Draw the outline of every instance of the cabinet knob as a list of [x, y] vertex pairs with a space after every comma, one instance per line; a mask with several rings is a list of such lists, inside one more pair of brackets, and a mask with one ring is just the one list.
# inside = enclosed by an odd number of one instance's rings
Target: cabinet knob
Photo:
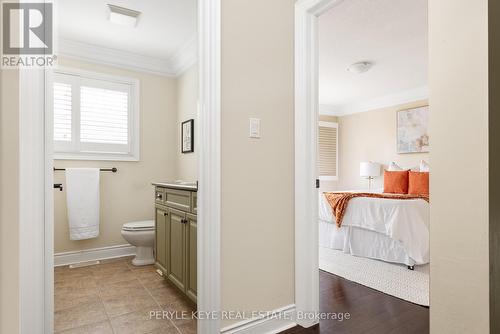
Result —
[[168, 216], [168, 213], [166, 212], [164, 212], [164, 216]]

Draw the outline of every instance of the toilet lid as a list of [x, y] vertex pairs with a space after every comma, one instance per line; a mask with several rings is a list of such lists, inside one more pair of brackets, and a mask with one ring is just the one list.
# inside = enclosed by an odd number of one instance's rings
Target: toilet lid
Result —
[[123, 226], [123, 230], [131, 231], [140, 230], [154, 230], [155, 226], [155, 224], [154, 220], [148, 220], [146, 221], [142, 221], [126, 223]]

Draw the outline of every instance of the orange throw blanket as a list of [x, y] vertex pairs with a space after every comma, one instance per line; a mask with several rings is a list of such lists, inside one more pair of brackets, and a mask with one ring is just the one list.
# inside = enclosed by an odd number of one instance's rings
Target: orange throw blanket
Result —
[[377, 193], [357, 193], [335, 192], [325, 192], [324, 194], [326, 198], [332, 209], [333, 215], [335, 216], [336, 224], [339, 228], [341, 227], [343, 218], [349, 201], [353, 198], [358, 197], [383, 198], [384, 199], [398, 199], [402, 200], [417, 199], [422, 199], [429, 202], [429, 195], [417, 195], [399, 194]]

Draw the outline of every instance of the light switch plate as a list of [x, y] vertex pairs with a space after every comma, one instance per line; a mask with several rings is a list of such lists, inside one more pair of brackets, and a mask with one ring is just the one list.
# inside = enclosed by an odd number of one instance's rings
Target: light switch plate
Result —
[[249, 137], [252, 138], [259, 138], [261, 137], [260, 132], [260, 122], [261, 120], [257, 118], [250, 118], [249, 121]]

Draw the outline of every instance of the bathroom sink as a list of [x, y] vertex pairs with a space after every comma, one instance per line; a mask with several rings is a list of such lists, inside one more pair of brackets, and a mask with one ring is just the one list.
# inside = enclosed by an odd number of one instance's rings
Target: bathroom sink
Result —
[[177, 180], [173, 182], [174, 184], [190, 186], [196, 186], [196, 182], [185, 181], [179, 180]]
[[197, 190], [198, 186], [197, 182], [188, 181], [176, 180], [177, 181], [163, 182], [154, 182], [153, 185], [158, 186], [175, 188], [189, 190]]

